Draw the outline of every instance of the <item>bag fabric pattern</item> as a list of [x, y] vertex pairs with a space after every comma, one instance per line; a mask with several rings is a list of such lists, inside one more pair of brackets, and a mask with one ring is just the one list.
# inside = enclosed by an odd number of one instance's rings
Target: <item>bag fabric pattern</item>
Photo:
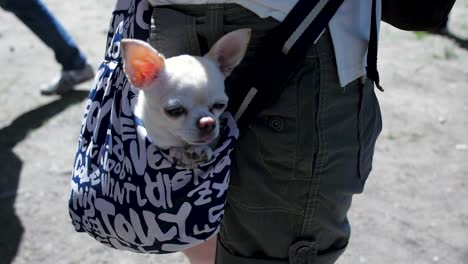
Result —
[[166, 151], [159, 148], [152, 143], [141, 120], [133, 114], [132, 110], [136, 102], [138, 92], [132, 88], [123, 71], [120, 53], [120, 41], [124, 38], [148, 39], [151, 10], [146, 0], [118, 0], [114, 11], [108, 35], [107, 48], [104, 61], [100, 66], [86, 104], [84, 117], [81, 128], [72, 176], [69, 204], [69, 213], [73, 224], [77, 232], [86, 232], [100, 242], [114, 248], [144, 253], [169, 253], [179, 251], [203, 242], [218, 232], [224, 212], [231, 160], [229, 155], [235, 145], [239, 132], [233, 119], [229, 113], [224, 114], [221, 119], [222, 124], [220, 145], [214, 152], [213, 159], [191, 170], [176, 165]]

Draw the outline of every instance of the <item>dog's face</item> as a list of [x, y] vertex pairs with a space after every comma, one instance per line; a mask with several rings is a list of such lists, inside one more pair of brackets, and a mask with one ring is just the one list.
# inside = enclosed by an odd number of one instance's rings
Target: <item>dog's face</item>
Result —
[[133, 86], [143, 91], [143, 120], [151, 136], [160, 137], [155, 139], [157, 145], [166, 148], [185, 145], [201, 145], [210, 143], [219, 136], [219, 117], [227, 106], [228, 98], [225, 93], [224, 80], [230, 73], [234, 67], [238, 65], [244, 56], [250, 36], [250, 30], [244, 29], [232, 32], [221, 38], [204, 57], [197, 57], [186, 55], [165, 59], [147, 43], [136, 40], [122, 40], [124, 69]]
[[228, 99], [224, 91], [224, 76], [212, 60], [205, 58], [198, 58], [185, 55], [172, 58], [166, 60], [164, 71], [161, 72], [153, 89], [149, 89], [145, 93], [148, 106], [155, 110], [155, 118], [158, 118], [164, 124], [165, 128], [188, 144], [192, 145], [196, 145], [209, 143], [218, 136], [219, 130], [219, 117], [224, 110], [228, 102]]

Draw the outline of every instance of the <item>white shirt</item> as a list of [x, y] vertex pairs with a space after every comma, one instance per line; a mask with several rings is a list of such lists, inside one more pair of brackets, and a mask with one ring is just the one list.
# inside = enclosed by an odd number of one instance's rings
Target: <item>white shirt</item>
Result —
[[[371, 11], [372, 7], [372, 0], [345, 0], [342, 5], [329, 23], [329, 27], [333, 43], [336, 59], [337, 68], [341, 86], [343, 87], [350, 82], [365, 74], [365, 70], [368, 44], [370, 32]], [[148, 0], [153, 6], [173, 4], [205, 4], [236, 3], [252, 11], [262, 18], [268, 17], [272, 17], [282, 22], [289, 12], [299, 0]], [[381, 13], [381, 0], [377, 0], [377, 21], [380, 21]]]

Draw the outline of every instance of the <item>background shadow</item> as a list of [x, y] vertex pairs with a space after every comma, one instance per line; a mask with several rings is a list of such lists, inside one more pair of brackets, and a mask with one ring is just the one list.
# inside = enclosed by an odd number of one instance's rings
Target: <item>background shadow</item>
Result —
[[448, 29], [446, 30], [438, 31], [434, 32], [430, 32], [430, 33], [446, 37], [454, 42], [461, 48], [468, 50], [468, 39], [463, 39], [458, 36], [454, 34]]
[[42, 126], [45, 122], [74, 104], [79, 103], [88, 95], [89, 91], [72, 91], [63, 97], [25, 113], [14, 120], [9, 126], [5, 127], [0, 130], [0, 224], [1, 231], [0, 242], [0, 263], [11, 264], [17, 253], [24, 229], [20, 219], [16, 214], [14, 206], [16, 197], [18, 190], [18, 185], [22, 167], [23, 161], [14, 153], [13, 149], [17, 144], [25, 139], [30, 132]]

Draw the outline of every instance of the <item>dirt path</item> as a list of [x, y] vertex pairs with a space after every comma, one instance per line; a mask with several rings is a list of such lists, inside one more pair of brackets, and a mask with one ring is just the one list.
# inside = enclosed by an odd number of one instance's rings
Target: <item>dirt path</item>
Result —
[[[349, 248], [338, 264], [370, 263], [387, 264], [424, 264], [433, 263], [456, 264], [468, 263], [468, 106], [468, 0], [459, 0], [451, 16], [450, 28], [458, 38], [398, 31], [386, 25], [382, 27], [379, 63], [385, 92], [379, 94], [385, 126], [378, 143], [373, 172], [368, 181], [364, 194], [356, 196], [350, 215], [353, 233]], [[40, 84], [49, 81], [60, 69], [54, 61], [52, 53], [29, 32], [17, 19], [0, 9], [0, 57], [2, 77], [0, 103], [0, 201], [0, 263], [139, 263], [188, 263], [180, 254], [161, 256], [148, 256], [114, 250], [102, 246], [86, 235], [75, 233], [70, 223], [67, 210], [68, 189], [76, 143], [89, 83], [80, 86], [79, 91], [64, 99], [39, 96]], [[107, 0], [98, 1], [84, 0], [66, 4], [58, 0], [45, 0], [70, 32], [96, 67], [102, 58], [108, 21], [115, 1]], [[14, 252], [16, 257], [8, 257], [7, 252]]]

